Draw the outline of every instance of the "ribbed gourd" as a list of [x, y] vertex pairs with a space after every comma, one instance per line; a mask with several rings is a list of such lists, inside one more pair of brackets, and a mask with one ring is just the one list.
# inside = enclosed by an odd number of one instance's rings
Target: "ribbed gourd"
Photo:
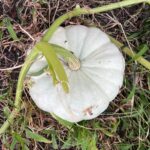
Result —
[[80, 64], [75, 68], [71, 68], [67, 63], [63, 63], [66, 72], [68, 77], [69, 83], [69, 93], [65, 93], [60, 83], [54, 86], [51, 75], [46, 71], [37, 76], [31, 76], [30, 74], [38, 71], [46, 66], [47, 62], [43, 55], [36, 59], [33, 63], [30, 68], [28, 74], [32, 83], [29, 87], [29, 93], [36, 105], [41, 109], [47, 112], [49, 112], [67, 121], [72, 122], [78, 122], [84, 120], [89, 120], [94, 118], [98, 116], [105, 110], [106, 110], [110, 102], [115, 99], [115, 98], [119, 92], [123, 82], [123, 80], [125, 65], [124, 57], [117, 47], [111, 42], [107, 34], [102, 31], [98, 28], [94, 27], [88, 27], [81, 25], [74, 25], [70, 26], [64, 27], [59, 27], [55, 32], [49, 42], [60, 46], [73, 52], [80, 62]]

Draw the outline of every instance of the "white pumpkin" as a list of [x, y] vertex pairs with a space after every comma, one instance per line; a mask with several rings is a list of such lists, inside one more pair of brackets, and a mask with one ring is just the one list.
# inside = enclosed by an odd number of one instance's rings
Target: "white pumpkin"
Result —
[[[69, 83], [69, 93], [65, 93], [60, 84], [54, 85], [51, 76], [45, 72], [38, 76], [31, 76], [32, 85], [29, 89], [29, 92], [36, 105], [41, 109], [47, 112], [53, 113], [61, 118], [70, 122], [78, 122], [82, 120], [88, 120], [96, 117], [103, 112], [107, 108], [109, 104], [118, 94], [123, 82], [123, 78], [125, 66], [125, 62], [123, 57], [121, 53], [116, 46], [112, 43], [107, 35], [99, 29], [95, 27], [88, 27], [80, 25], [64, 27], [59, 27], [52, 37], [48, 42], [59, 45], [69, 50], [71, 50], [80, 61], [80, 68], [75, 70], [71, 70], [68, 66], [64, 66], [68, 77]], [[44, 57], [37, 60], [32, 64], [28, 74], [38, 71], [46, 65], [47, 63]]]

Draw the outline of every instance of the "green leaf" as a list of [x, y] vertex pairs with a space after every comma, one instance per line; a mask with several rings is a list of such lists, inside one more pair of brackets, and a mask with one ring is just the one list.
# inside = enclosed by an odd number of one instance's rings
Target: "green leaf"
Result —
[[122, 144], [118, 145], [118, 148], [121, 150], [130, 150], [131, 149], [133, 145], [131, 144]]
[[31, 131], [27, 129], [26, 130], [26, 135], [27, 137], [39, 142], [47, 143], [51, 143], [51, 141], [40, 135], [36, 133], [34, 133]]
[[141, 56], [144, 55], [146, 52], [147, 50], [148, 52], [149, 48], [147, 44], [141, 44], [143, 45], [139, 45], [141, 46], [137, 49], [141, 50], [131, 59], [136, 60]]
[[8, 115], [9, 116], [11, 112], [8, 106], [5, 106], [3, 109], [4, 114], [8, 119]]
[[124, 103], [128, 103], [127, 102], [131, 101], [132, 97], [135, 95], [136, 89], [136, 85], [134, 84], [131, 91], [130, 92], [127, 98], [121, 101]]
[[86, 150], [98, 150], [96, 145], [97, 141], [97, 137], [96, 133], [84, 128], [79, 127], [75, 126], [77, 127], [74, 127], [74, 131], [75, 131], [73, 135], [75, 137], [76, 141], [76, 145], [79, 149]]
[[[54, 49], [56, 54], [61, 57], [63, 57], [63, 58], [67, 63], [70, 59], [70, 58], [74, 60], [78, 59], [74, 56], [73, 52], [70, 51], [58, 45], [54, 44], [50, 44], [53, 48]], [[48, 65], [47, 65], [40, 70], [36, 72], [30, 74], [30, 76], [38, 76], [42, 74], [43, 72], [44, 74], [44, 72], [48, 67]], [[53, 81], [56, 81], [57, 84], [56, 74], [52, 74], [54, 75], [55, 78], [53, 78]], [[53, 71], [51, 72], [53, 73]]]
[[0, 101], [3, 101], [4, 100], [7, 95], [8, 97], [8, 93], [3, 93], [5, 94], [1, 94], [0, 97]]
[[94, 134], [93, 137], [92, 136], [89, 142], [89, 146], [88, 149], [91, 150], [98, 150], [97, 146], [96, 145], [97, 140], [96, 137], [97, 139], [96, 134]]
[[57, 140], [56, 139], [56, 135], [54, 134], [52, 134], [52, 145], [54, 149], [58, 149]]
[[69, 129], [71, 129], [73, 125], [73, 123], [67, 121], [62, 119], [54, 114], [52, 113], [51, 112], [52, 117], [57, 120], [60, 124], [68, 128]]
[[68, 84], [68, 79], [62, 64], [61, 63], [55, 52], [54, 47], [49, 44], [46, 42], [40, 42], [36, 44], [36, 46], [38, 49], [39, 50], [42, 52], [46, 59], [48, 63], [51, 75], [52, 75], [54, 80], [55, 74], [57, 78], [58, 76], [58, 81], [61, 83], [63, 88], [65, 92], [68, 92], [69, 91]]
[[14, 136], [15, 138], [19, 143], [24, 144], [25, 143], [25, 139], [20, 136], [19, 134], [14, 132], [13, 134], [13, 138]]
[[16, 138], [13, 137], [13, 140], [10, 146], [10, 150], [14, 150], [15, 148], [15, 144], [16, 146], [17, 142]]
[[[20, 143], [22, 147], [22, 150], [27, 150], [26, 141], [25, 139], [21, 137], [22, 136], [17, 133], [15, 132], [14, 131], [13, 136], [16, 140], [16, 141]], [[15, 143], [14, 142], [14, 144], [15, 144]]]
[[[1, 28], [0, 28], [0, 41], [1, 40], [3, 36], [3, 32]], [[4, 26], [3, 25], [3, 22], [1, 20], [0, 25], [0, 27]]]
[[64, 150], [68, 149], [74, 146], [76, 145], [73, 145], [72, 141], [75, 140], [70, 137], [67, 137], [67, 139], [62, 146], [61, 149]]
[[15, 30], [14, 32], [13, 25], [11, 23], [9, 18], [4, 18], [3, 21], [3, 23], [6, 27], [10, 35], [13, 40], [19, 40], [17, 36]]

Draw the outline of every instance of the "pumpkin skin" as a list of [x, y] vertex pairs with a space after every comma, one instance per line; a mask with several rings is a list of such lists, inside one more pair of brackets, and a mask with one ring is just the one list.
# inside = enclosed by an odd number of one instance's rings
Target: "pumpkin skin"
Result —
[[[62, 88], [60, 82], [54, 87], [51, 76], [46, 72], [45, 72], [38, 76], [30, 76], [30, 80], [32, 81], [32, 85], [29, 88], [29, 93], [37, 106], [44, 111], [52, 113], [56, 115], [61, 118], [70, 122], [78, 122], [82, 120], [87, 120], [92, 119], [96, 117], [102, 113], [107, 108], [109, 104], [118, 94], [123, 82], [124, 71], [125, 67], [125, 62], [123, 57], [121, 53], [116, 46], [112, 43], [107, 35], [99, 29], [95, 27], [88, 27], [80, 25], [75, 25], [62, 28], [64, 27], [59, 27], [52, 37], [48, 42], [59, 45], [67, 49], [72, 51], [75, 55], [80, 60], [81, 66], [79, 70], [71, 70], [68, 66], [64, 64], [64, 67], [68, 77], [69, 83], [69, 93], [65, 93]], [[32, 65], [28, 73], [29, 74], [38, 71], [44, 67], [47, 63], [44, 57], [43, 57], [36, 60]]]

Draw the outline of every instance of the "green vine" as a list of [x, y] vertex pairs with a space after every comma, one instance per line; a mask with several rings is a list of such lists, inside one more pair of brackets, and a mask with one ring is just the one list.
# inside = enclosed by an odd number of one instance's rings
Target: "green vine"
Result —
[[[134, 58], [136, 55], [136, 53], [131, 50], [129, 49], [131, 48], [129, 48], [115, 39], [111, 37], [110, 36], [111, 41], [119, 48], [126, 54], [132, 58]], [[139, 57], [135, 60], [146, 68], [150, 70], [150, 62], [145, 59], [141, 56]]]
[[[55, 21], [50, 27], [44, 36], [42, 40], [42, 41], [47, 42], [49, 41], [55, 31], [64, 21], [73, 17], [85, 14], [92, 14], [104, 12], [115, 9], [136, 4], [145, 2], [150, 4], [150, 0], [123, 0], [123, 1], [115, 3], [114, 3], [100, 7], [95, 8], [91, 9], [87, 8], [80, 8], [79, 6], [77, 7], [73, 10], [61, 16], [57, 19]], [[35, 60], [39, 53], [39, 51], [35, 46], [29, 55], [28, 55], [22, 68], [20, 72], [17, 87], [15, 101], [14, 108], [7, 120], [4, 123], [1, 127], [0, 130], [0, 134], [4, 133], [11, 124], [13, 124], [14, 118], [16, 117], [20, 110], [21, 105], [21, 101], [23, 86], [24, 80], [29, 69], [33, 61]], [[143, 65], [149, 69], [150, 69], [150, 63], [145, 61], [145, 59], [141, 57], [142, 58], [138, 58], [137, 62], [138, 61]], [[123, 50], [123, 51], [130, 56], [131, 56], [131, 53], [130, 49], [127, 48]], [[119, 43], [118, 44], [119, 46]]]

